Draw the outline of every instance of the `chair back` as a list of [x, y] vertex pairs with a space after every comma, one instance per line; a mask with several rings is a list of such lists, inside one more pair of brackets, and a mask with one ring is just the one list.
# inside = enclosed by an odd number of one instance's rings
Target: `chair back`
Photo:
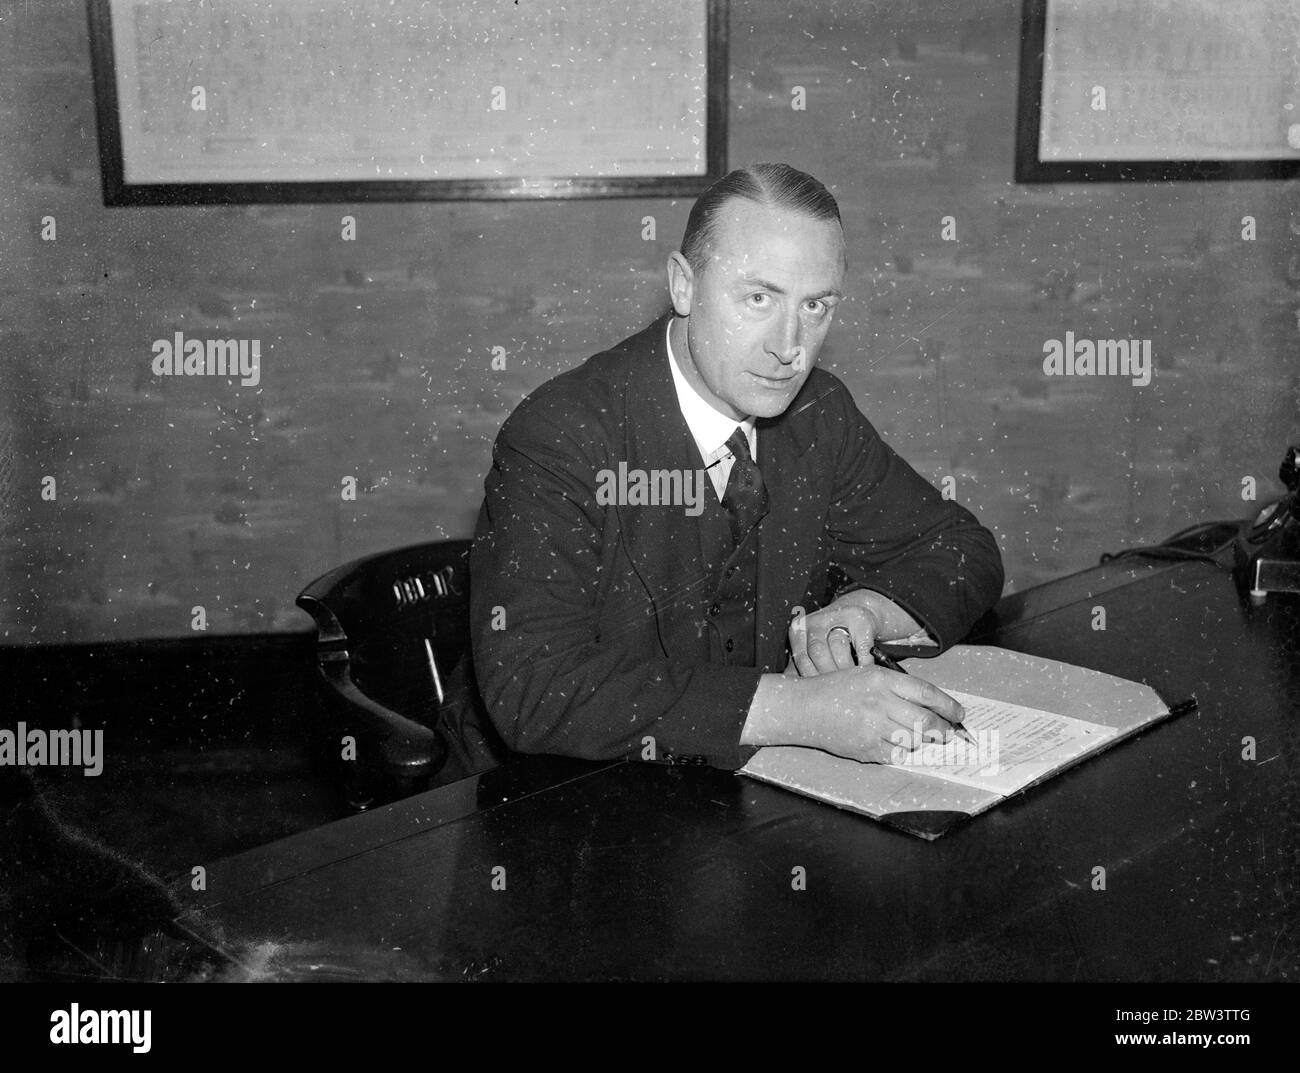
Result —
[[311, 582], [296, 600], [317, 621], [319, 650], [347, 651], [352, 680], [369, 697], [410, 718], [430, 724], [445, 696], [447, 677], [468, 646], [469, 586], [468, 556], [471, 540], [450, 540], [404, 548], [361, 558], [343, 565]]
[[469, 582], [468, 556], [471, 540], [450, 540], [408, 547], [352, 560], [312, 581], [295, 601], [317, 622], [317, 663], [343, 734], [352, 733], [357, 740], [353, 757], [343, 750], [344, 779], [350, 807], [357, 810], [426, 787], [447, 760], [448, 746], [434, 731], [447, 696], [449, 675], [468, 650]]

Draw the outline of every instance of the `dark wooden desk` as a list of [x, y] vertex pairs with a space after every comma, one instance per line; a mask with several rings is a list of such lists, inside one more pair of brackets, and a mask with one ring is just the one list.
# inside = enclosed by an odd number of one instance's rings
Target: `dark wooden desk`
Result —
[[[220, 931], [233, 951], [269, 939], [296, 965], [295, 977], [434, 979], [1294, 980], [1300, 977], [1300, 608], [1278, 601], [1249, 612], [1238, 603], [1229, 575], [1203, 563], [1161, 564], [1120, 561], [1003, 600], [980, 641], [1065, 660], [1147, 682], [1171, 702], [1196, 694], [1200, 710], [1163, 724], [931, 843], [733, 774], [706, 769], [522, 758], [500, 770], [209, 865], [207, 892], [191, 893], [191, 923]], [[1095, 606], [1106, 608], [1106, 630], [1092, 629]], [[807, 890], [791, 889], [795, 868], [805, 869]], [[1105, 890], [1093, 889], [1097, 868], [1105, 869]], [[1248, 736], [1255, 741], [1254, 759], [1242, 758]]]

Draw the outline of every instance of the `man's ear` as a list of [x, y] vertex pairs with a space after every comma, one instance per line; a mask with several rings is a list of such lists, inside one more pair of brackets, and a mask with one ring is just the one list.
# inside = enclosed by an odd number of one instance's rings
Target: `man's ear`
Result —
[[679, 250], [671, 254], [667, 264], [669, 292], [676, 315], [685, 317], [690, 315], [693, 298], [694, 278], [691, 267]]

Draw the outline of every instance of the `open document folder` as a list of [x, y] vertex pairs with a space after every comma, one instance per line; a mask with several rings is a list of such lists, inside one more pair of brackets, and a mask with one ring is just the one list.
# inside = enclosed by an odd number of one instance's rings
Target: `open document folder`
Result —
[[957, 645], [936, 658], [906, 660], [906, 670], [942, 688], [962, 704], [973, 743], [959, 740], [924, 746], [910, 754], [898, 749], [891, 764], [865, 764], [801, 746], [762, 747], [740, 773], [885, 822], [904, 832], [934, 840], [960, 822], [1175, 713], [1149, 686], [1073, 665], [990, 646]]

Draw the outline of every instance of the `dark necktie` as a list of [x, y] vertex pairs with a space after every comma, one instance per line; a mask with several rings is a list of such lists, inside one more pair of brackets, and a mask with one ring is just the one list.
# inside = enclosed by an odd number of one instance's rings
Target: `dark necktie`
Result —
[[747, 437], [743, 428], [738, 426], [726, 444], [734, 458], [722, 503], [730, 516], [732, 537], [735, 545], [740, 545], [749, 531], [767, 512], [767, 493], [759, 468], [752, 458]]

